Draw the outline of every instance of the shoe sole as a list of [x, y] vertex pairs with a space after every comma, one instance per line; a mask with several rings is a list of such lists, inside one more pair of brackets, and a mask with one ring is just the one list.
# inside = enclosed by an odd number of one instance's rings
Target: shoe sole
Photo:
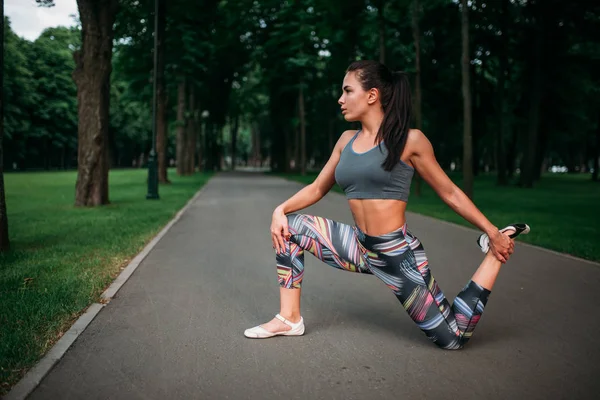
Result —
[[267, 336], [249, 336], [244, 333], [245, 338], [256, 339], [262, 339], [271, 338], [277, 336], [300, 336], [304, 335], [305, 331], [305, 329], [303, 325], [301, 331], [291, 331], [293, 330], [273, 333], [271, 335]]
[[[512, 239], [517, 237], [522, 234], [528, 234], [531, 230], [528, 224], [522, 223], [517, 223], [507, 226], [499, 231], [503, 233], [508, 230], [513, 230], [510, 228], [514, 228], [515, 232], [508, 236]], [[482, 234], [477, 238], [476, 243], [485, 254], [487, 252], [486, 248], [489, 249], [489, 239], [486, 234]]]

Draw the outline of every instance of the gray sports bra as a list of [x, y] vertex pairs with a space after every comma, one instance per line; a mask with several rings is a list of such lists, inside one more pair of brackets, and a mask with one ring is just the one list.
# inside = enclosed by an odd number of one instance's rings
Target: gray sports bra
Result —
[[359, 132], [359, 130], [344, 148], [335, 171], [335, 179], [344, 191], [348, 199], [394, 199], [407, 201], [409, 196], [411, 182], [414, 171], [412, 167], [400, 160], [391, 171], [385, 171], [381, 166], [388, 154], [388, 150], [383, 142], [364, 153], [357, 153], [351, 148]]

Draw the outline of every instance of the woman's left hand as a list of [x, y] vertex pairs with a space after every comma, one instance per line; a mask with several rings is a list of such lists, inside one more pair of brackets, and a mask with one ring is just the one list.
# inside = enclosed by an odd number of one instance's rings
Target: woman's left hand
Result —
[[496, 234], [488, 235], [490, 238], [490, 250], [492, 253], [500, 262], [505, 263], [514, 251], [514, 240], [507, 235], [496, 230]]

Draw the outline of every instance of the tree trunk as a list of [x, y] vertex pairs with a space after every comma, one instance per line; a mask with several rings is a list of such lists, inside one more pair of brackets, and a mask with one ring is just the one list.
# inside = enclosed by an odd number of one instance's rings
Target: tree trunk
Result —
[[251, 122], [251, 142], [250, 163], [252, 166], [256, 166], [256, 158], [257, 150], [256, 152], [257, 140], [257, 131], [256, 122]]
[[[600, 119], [599, 117], [598, 124], [596, 130], [596, 137], [595, 148], [593, 154], [593, 167], [592, 180], [594, 181], [598, 181], [598, 172], [600, 161]], [[598, 115], [600, 118], [600, 113]]]
[[469, 198], [473, 198], [473, 165], [472, 131], [471, 95], [470, 90], [470, 67], [469, 44], [469, 30], [468, 7], [468, 0], [461, 0], [462, 9], [462, 83], [464, 124], [463, 131], [463, 190]]
[[186, 83], [184, 78], [182, 78], [178, 86], [178, 97], [177, 120], [176, 147], [177, 175], [183, 175], [185, 170], [185, 157], [184, 153], [185, 145], [185, 111]]
[[[420, 30], [419, 26], [420, 8], [419, 0], [413, 0], [412, 9], [412, 29], [415, 51], [415, 120], [417, 129], [422, 130], [422, 94], [421, 87], [420, 44]], [[422, 191], [421, 187], [422, 183], [420, 176], [415, 172], [415, 185], [414, 192], [415, 196], [420, 197]]]
[[278, 113], [281, 103], [276, 100], [278, 100], [274, 91], [271, 87], [270, 91], [271, 99], [269, 109], [269, 114], [272, 128], [270, 132], [271, 145], [269, 150], [270, 166], [272, 171], [277, 172], [285, 171], [286, 144], [285, 131], [279, 121], [280, 119]]
[[208, 120], [205, 120], [205, 134], [203, 140], [203, 144], [204, 152], [203, 150], [204, 166], [204, 171], [212, 171], [212, 148], [211, 139], [214, 133], [213, 123]]
[[261, 143], [260, 142], [260, 132], [258, 123], [254, 122], [252, 125], [253, 144], [252, 147], [252, 158], [254, 161], [254, 167], [262, 167]]
[[200, 157], [199, 151], [200, 149], [202, 137], [202, 125], [201, 116], [202, 110], [200, 106], [200, 102], [198, 100], [198, 94], [196, 90], [195, 97], [195, 106], [193, 116], [193, 134], [194, 136], [193, 147], [191, 150], [193, 162], [189, 166], [194, 173], [196, 170], [201, 171], [199, 167], [198, 161]]
[[327, 153], [331, 153], [333, 151], [334, 145], [334, 130], [335, 120], [334, 118], [330, 118], [328, 122], [328, 146]]
[[298, 126], [293, 129], [294, 141], [293, 155], [292, 159], [294, 160], [294, 170], [298, 170], [300, 165], [300, 137], [301, 135], [300, 130], [300, 126]]
[[165, 60], [165, 40], [166, 10], [166, 0], [154, 0], [158, 2], [158, 20], [156, 33], [157, 37], [157, 113], [156, 117], [157, 119], [156, 147], [158, 164], [158, 177], [159, 183], [171, 183], [168, 179], [168, 170], [167, 153], [166, 149], [167, 145], [167, 93], [164, 80]]
[[506, 64], [503, 62], [506, 57], [502, 55], [498, 80], [498, 112], [499, 122], [496, 131], [496, 152], [495, 152], [497, 176], [497, 185], [502, 186], [506, 186], [508, 183], [505, 144], [505, 139], [509, 127], [507, 121], [507, 116], [505, 111], [506, 105], [506, 87], [505, 70]]
[[379, 62], [383, 64], [385, 63], [385, 54], [386, 50], [385, 41], [385, 27], [384, 8], [385, 0], [379, 0], [378, 7], [378, 15], [379, 37]]
[[234, 171], [235, 169], [236, 164], [237, 142], [237, 138], [239, 126], [239, 114], [236, 114], [235, 116], [231, 134], [231, 161], [232, 159], [231, 170]]
[[188, 114], [186, 122], [186, 137], [184, 150], [185, 156], [184, 155], [185, 165], [185, 174], [190, 175], [194, 173], [196, 138], [196, 126], [195, 113], [196, 109], [195, 104], [195, 89], [191, 84], [188, 91], [189, 98], [188, 103]]
[[[198, 139], [197, 158], [197, 167], [200, 172], [204, 171], [203, 164], [203, 154], [205, 150], [204, 146], [205, 141], [206, 129], [206, 122], [201, 116], [198, 122], [199, 124], [199, 135]], [[199, 110], [200, 116], [202, 111], [203, 110]]]
[[118, 6], [118, 0], [77, 0], [82, 28], [82, 48], [73, 54], [76, 66], [72, 75], [77, 87], [78, 109], [78, 171], [75, 201], [75, 206], [97, 206], [109, 203], [108, 178], [109, 155], [108, 146], [109, 113], [110, 103], [110, 77], [112, 69], [111, 62], [114, 36], [113, 27]]
[[[532, 188], [535, 175], [536, 151], [540, 122], [540, 114], [542, 95], [542, 68], [541, 60], [543, 33], [542, 28], [541, 13], [538, 12], [535, 22], [533, 37], [533, 48], [531, 62], [533, 66], [532, 71], [531, 80], [532, 84], [530, 92], [529, 119], [529, 123], [526, 148], [520, 182], [523, 187]], [[538, 7], [538, 11], [540, 6], [534, 4], [533, 7]]]
[[506, 161], [507, 169], [507, 177], [512, 180], [516, 168], [517, 146], [518, 131], [516, 128], [512, 128], [511, 136], [509, 140], [505, 157]]
[[43, 159], [42, 161], [43, 169], [47, 171], [49, 170], [50, 162], [50, 150], [48, 144], [49, 139], [45, 138], [43, 140], [42, 138], [43, 145], [40, 147], [43, 147]]
[[215, 125], [211, 122], [207, 121], [205, 129], [204, 147], [204, 151], [203, 156], [205, 161], [204, 164], [205, 168], [203, 169], [206, 171], [212, 171], [214, 166], [213, 157], [214, 159], [214, 147], [212, 143], [215, 133]]
[[498, 84], [498, 95], [497, 102], [498, 116], [499, 120], [497, 130], [496, 128], [495, 152], [497, 176], [497, 185], [502, 186], [508, 185], [507, 167], [506, 163], [505, 142], [508, 132], [509, 127], [507, 119], [506, 108], [506, 75], [508, 71], [508, 12], [509, 0], [502, 0], [502, 9], [500, 19], [500, 27], [502, 34], [500, 38], [501, 41], [499, 57]]
[[61, 157], [60, 166], [61, 164], [61, 169], [64, 170], [66, 169], [66, 146], [68, 145], [64, 144], [61, 150], [61, 154], [60, 159]]
[[[3, 156], [4, 112], [4, 105], [3, 96], [0, 96], [0, 252], [4, 252], [10, 249], [10, 242], [8, 232], [8, 222], [5, 198], [5, 191], [3, 175], [3, 167], [4, 163]], [[4, 25], [0, 31], [0, 88], [4, 88]], [[4, 20], [4, 2], [0, 1], [0, 17], [3, 22]]]
[[[471, 159], [472, 161], [473, 179], [479, 175], [482, 156], [480, 149], [480, 136], [482, 120], [482, 113], [483, 105], [480, 97], [488, 95], [484, 93], [485, 87], [481, 83], [481, 76], [476, 69], [469, 65], [470, 69], [469, 77], [470, 79], [470, 93], [474, 96], [471, 96], [471, 132], [472, 154]], [[482, 62], [481, 67], [482, 73], [485, 69], [485, 62]]]
[[224, 169], [225, 148], [224, 143], [224, 124], [222, 124], [219, 128], [219, 139], [217, 144], [218, 154], [218, 170], [220, 171]]
[[211, 171], [216, 171], [219, 169], [220, 159], [220, 154], [218, 140], [221, 131], [221, 127], [216, 123], [212, 125], [212, 134], [210, 140], [210, 151], [211, 167]]
[[301, 81], [299, 92], [299, 103], [300, 125], [300, 171], [302, 176], [306, 175], [306, 129], [305, 108], [303, 90], [303, 84]]
[[283, 160], [284, 166], [284, 172], [288, 173], [291, 172], [291, 167], [290, 162], [293, 152], [293, 145], [292, 136], [293, 134], [290, 127], [286, 124], [283, 129], [284, 129], [285, 145], [285, 159]]
[[[543, 172], [543, 168], [547, 145], [548, 143], [548, 127], [544, 120], [540, 119], [540, 123], [538, 129], [536, 150], [535, 151], [535, 159], [533, 169], [533, 181], [539, 181]], [[543, 108], [543, 99], [540, 105], [540, 113], [542, 113]]]

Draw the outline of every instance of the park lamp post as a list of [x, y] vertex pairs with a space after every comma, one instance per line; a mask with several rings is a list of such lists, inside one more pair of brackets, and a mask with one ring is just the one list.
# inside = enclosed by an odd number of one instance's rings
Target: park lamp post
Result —
[[154, 53], [153, 84], [153, 100], [152, 133], [152, 146], [148, 160], [148, 192], [145, 199], [159, 199], [158, 188], [158, 172], [156, 148], [157, 124], [157, 117], [156, 113], [157, 109], [157, 81], [158, 73], [157, 69], [158, 37], [158, 23], [159, 1], [163, 0], [155, 0], [154, 27]]

